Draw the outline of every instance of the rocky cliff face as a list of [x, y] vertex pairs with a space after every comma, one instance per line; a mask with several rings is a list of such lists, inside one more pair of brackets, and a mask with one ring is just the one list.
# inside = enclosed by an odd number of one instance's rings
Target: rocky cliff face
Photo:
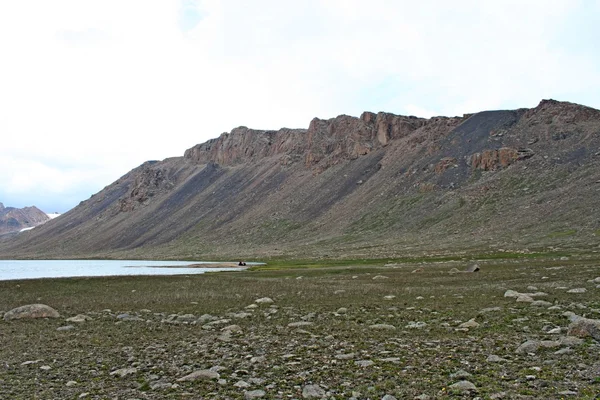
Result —
[[46, 222], [50, 219], [47, 214], [46, 214], [34, 206], [21, 208], [6, 207], [0, 202], [0, 235], [11, 233], [18, 232], [24, 229], [31, 228], [38, 226]]
[[296, 256], [301, 257], [325, 256], [390, 257], [423, 251], [452, 251], [475, 248], [494, 251], [499, 248], [546, 248], [594, 245], [600, 226], [593, 213], [600, 205], [597, 189], [600, 181], [600, 111], [572, 103], [545, 100], [533, 109], [485, 111], [460, 117], [436, 117], [427, 119], [383, 113], [364, 112], [359, 118], [343, 115], [330, 119], [313, 119], [306, 129], [257, 130], [241, 127], [187, 150], [182, 157], [144, 163], [55, 221], [0, 244], [0, 256], [72, 257], [77, 256], [183, 258]]

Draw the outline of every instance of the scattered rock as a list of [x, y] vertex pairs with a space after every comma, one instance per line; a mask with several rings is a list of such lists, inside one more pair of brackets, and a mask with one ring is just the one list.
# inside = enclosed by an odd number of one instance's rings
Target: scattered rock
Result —
[[387, 394], [383, 396], [381, 400], [397, 400], [396, 397], [395, 397], [391, 395]]
[[475, 318], [472, 318], [472, 319], [459, 325], [459, 328], [476, 328], [480, 326], [480, 324], [475, 321]]
[[585, 293], [587, 291], [586, 288], [574, 288], [566, 291], [568, 292], [566, 293]]
[[470, 391], [477, 391], [476, 387], [473, 383], [469, 381], [463, 380], [449, 386], [450, 390]]
[[480, 270], [480, 266], [477, 264], [475, 264], [470, 266], [464, 271], [467, 272], [479, 272]]
[[67, 326], [62, 326], [57, 328], [57, 331], [67, 331], [75, 329], [76, 328], [72, 325], [65, 325]]
[[313, 325], [313, 323], [309, 321], [300, 321], [298, 322], [293, 322], [288, 324], [287, 326], [292, 328], [295, 327], [300, 327], [309, 326]]
[[394, 330], [397, 328], [393, 325], [387, 324], [375, 324], [369, 326], [370, 329], [381, 330]]
[[316, 385], [307, 385], [303, 387], [302, 392], [302, 397], [305, 398], [322, 398], [326, 396], [326, 392], [320, 386]]
[[567, 334], [569, 336], [573, 336], [581, 338], [591, 337], [597, 340], [600, 340], [600, 320], [597, 320], [579, 317], [580, 318], [575, 318], [569, 326]]
[[78, 314], [78, 315], [66, 319], [67, 323], [68, 322], [82, 323], [93, 319], [89, 316], [82, 314]]
[[360, 367], [364, 367], [362, 368], [368, 367], [374, 365], [374, 362], [370, 360], [358, 360], [354, 362], [356, 363], [355, 364]]
[[201, 380], [206, 379], [210, 380], [213, 379], [219, 379], [221, 375], [217, 372], [210, 370], [197, 370], [187, 375], [177, 379], [178, 382], [191, 381]]
[[388, 277], [386, 276], [381, 275], [377, 275], [375, 276], [371, 279], [376, 280], [388, 279]]
[[255, 300], [255, 303], [260, 304], [267, 304], [274, 303], [274, 300], [268, 297], [264, 297]]
[[524, 302], [531, 303], [534, 301], [532, 297], [530, 296], [531, 295], [520, 293], [516, 299], [517, 302]]
[[500, 362], [504, 362], [507, 360], [503, 358], [496, 355], [489, 355], [486, 361], [489, 362], [495, 362], [493, 363]]
[[519, 292], [512, 290], [508, 290], [504, 293], [504, 297], [515, 298], [517, 298], [520, 294]]
[[500, 307], [488, 307], [490, 308], [485, 308], [479, 311], [480, 314], [484, 314], [486, 313], [493, 312], [502, 311], [502, 308]]
[[136, 374], [137, 372], [137, 368], [132, 368], [124, 368], [113, 371], [109, 374], [112, 376], [118, 376], [122, 378], [129, 375]]
[[266, 394], [267, 393], [263, 390], [254, 390], [252, 391], [248, 391], [244, 393], [244, 398], [247, 400], [264, 397]]
[[531, 306], [542, 307], [548, 307], [552, 306], [552, 303], [542, 300], [537, 300], [530, 303]]
[[450, 378], [454, 380], [464, 380], [464, 379], [472, 376], [473, 375], [464, 370], [459, 370], [449, 376], [451, 377]]
[[47, 318], [59, 318], [60, 316], [56, 310], [49, 306], [42, 304], [30, 304], [15, 308], [5, 313], [3, 317], [5, 321], [24, 319]]
[[412, 329], [421, 329], [427, 326], [427, 323], [420, 321], [414, 322], [416, 321], [410, 321], [405, 327], [405, 328]]

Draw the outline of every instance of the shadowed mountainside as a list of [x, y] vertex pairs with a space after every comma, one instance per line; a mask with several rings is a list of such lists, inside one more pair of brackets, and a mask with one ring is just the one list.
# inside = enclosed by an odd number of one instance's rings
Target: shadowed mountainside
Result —
[[455, 118], [437, 117], [429, 119], [365, 112], [359, 118], [342, 115], [328, 120], [314, 118], [307, 129], [255, 130], [241, 127], [187, 150], [183, 156], [144, 163], [64, 215], [36, 229], [0, 243], [0, 257], [101, 257], [166, 258], [264, 257], [398, 257], [408, 254], [456, 252], [473, 249], [488, 251], [597, 247], [600, 223], [594, 214], [600, 204], [600, 111], [572, 103], [544, 100], [535, 108], [504, 111], [487, 111]]

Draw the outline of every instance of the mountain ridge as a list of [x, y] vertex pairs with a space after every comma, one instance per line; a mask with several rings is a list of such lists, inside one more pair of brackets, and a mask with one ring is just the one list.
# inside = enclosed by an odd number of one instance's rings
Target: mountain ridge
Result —
[[254, 130], [243, 126], [186, 150], [182, 156], [147, 162], [128, 173], [63, 216], [17, 238], [0, 241], [0, 257], [92, 257], [156, 258], [297, 257], [391, 257], [428, 252], [458, 252], [476, 248], [487, 252], [508, 248], [520, 250], [553, 249], [561, 246], [593, 248], [600, 223], [592, 215], [600, 204], [594, 184], [599, 181], [600, 111], [573, 103], [543, 99], [536, 108], [527, 109], [487, 111], [455, 117], [420, 118], [383, 113], [364, 112], [359, 118], [343, 115], [329, 119], [313, 119], [307, 129]]
[[50, 217], [45, 213], [36, 207], [32, 206], [20, 208], [12, 207], [5, 207], [3, 203], [0, 202], [0, 236], [4, 235], [17, 233], [25, 229], [30, 229], [40, 225], [50, 220]]

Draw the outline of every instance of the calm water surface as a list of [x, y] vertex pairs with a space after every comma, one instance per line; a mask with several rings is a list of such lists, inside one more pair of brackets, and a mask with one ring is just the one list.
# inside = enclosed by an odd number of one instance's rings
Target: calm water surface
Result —
[[[237, 270], [237, 268], [186, 268], [187, 265], [196, 264], [215, 264], [211, 262], [189, 261], [162, 261], [118, 260], [0, 260], [0, 280], [47, 278], [93, 276], [149, 275], [200, 274], [209, 271], [220, 271]], [[157, 268], [162, 267], [169, 266], [169, 268]]]

